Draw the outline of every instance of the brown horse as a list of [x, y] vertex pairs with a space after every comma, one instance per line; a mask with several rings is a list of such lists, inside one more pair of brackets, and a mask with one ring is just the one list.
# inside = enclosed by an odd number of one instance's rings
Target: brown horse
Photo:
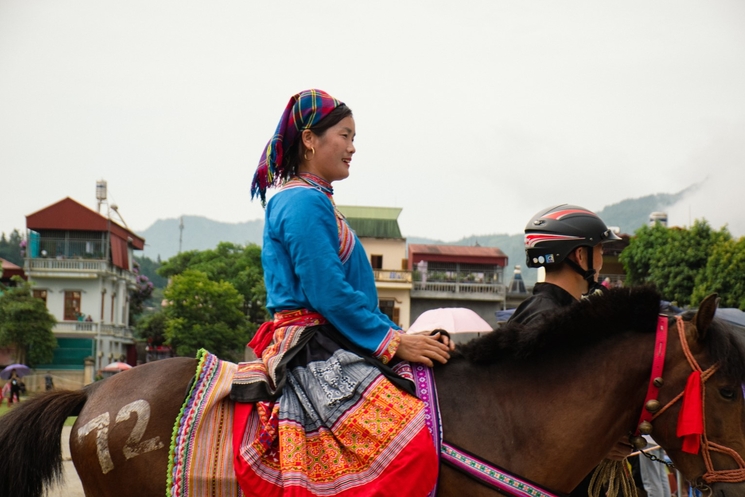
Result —
[[[435, 369], [445, 440], [554, 492], [569, 492], [598, 463], [621, 437], [635, 431], [650, 378], [660, 297], [647, 289], [618, 289], [603, 297], [595, 297], [556, 314], [536, 329], [510, 325], [462, 347], [448, 364]], [[72, 458], [88, 497], [162, 496], [166, 487], [168, 448], [174, 423], [196, 368], [194, 359], [178, 358], [146, 364], [75, 392], [53, 391], [28, 400], [0, 419], [0, 495], [37, 496], [61, 474], [60, 431], [67, 415], [79, 415], [71, 435]], [[701, 438], [715, 451], [708, 456], [684, 453], [675, 431], [681, 402], [675, 402], [653, 421], [653, 434], [686, 478], [720, 497], [745, 496], [745, 470], [740, 470], [745, 444], [742, 384], [745, 380], [745, 346], [741, 337], [713, 319], [717, 299], [709, 297], [694, 314], [684, 320], [685, 342], [704, 371], [716, 363], [719, 367], [705, 384], [705, 433]], [[682, 392], [691, 370], [672, 318], [659, 400], [664, 406]], [[444, 465], [439, 478], [439, 496], [487, 496], [499, 493]], [[735, 450], [730, 454], [718, 452], [723, 446]], [[710, 470], [729, 471], [711, 476]], [[223, 450], [225, 457], [232, 457], [232, 450]]]

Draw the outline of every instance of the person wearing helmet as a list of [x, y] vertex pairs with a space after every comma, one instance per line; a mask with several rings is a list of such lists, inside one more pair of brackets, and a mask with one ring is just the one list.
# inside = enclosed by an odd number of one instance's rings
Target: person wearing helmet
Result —
[[541, 318], [545, 311], [567, 306], [579, 300], [582, 296], [598, 291], [602, 291], [602, 287], [597, 281], [602, 264], [602, 244], [620, 239], [596, 214], [589, 210], [575, 205], [561, 204], [541, 211], [531, 218], [525, 229], [525, 245], [527, 266], [535, 268], [544, 267], [546, 272], [545, 282], [534, 285], [533, 295], [520, 304], [509, 321], [527, 324]]
[[[534, 323], [543, 318], [546, 312], [572, 305], [586, 295], [606, 289], [596, 281], [603, 264], [602, 244], [620, 239], [596, 214], [589, 210], [575, 205], [561, 204], [541, 211], [532, 217], [525, 229], [525, 248], [527, 265], [534, 268], [545, 267], [545, 282], [534, 285], [533, 295], [521, 303], [508, 321], [524, 324]], [[610, 459], [621, 460], [632, 451], [624, 437], [606, 457]], [[587, 497], [592, 471], [569, 495], [573, 497]]]

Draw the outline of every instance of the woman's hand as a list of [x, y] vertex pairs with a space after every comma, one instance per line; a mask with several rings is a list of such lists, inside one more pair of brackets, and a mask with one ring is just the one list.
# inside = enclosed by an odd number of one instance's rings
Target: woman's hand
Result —
[[434, 365], [433, 360], [445, 364], [450, 357], [449, 350], [455, 347], [451, 340], [446, 344], [441, 341], [442, 338], [446, 338], [439, 333], [430, 336], [415, 334], [408, 334], [402, 333], [400, 342], [397, 350], [395, 356], [403, 360], [421, 363], [429, 367]]
[[453, 342], [447, 332], [443, 333], [434, 333], [430, 335], [438, 338], [438, 340], [448, 347], [451, 352], [455, 349], [455, 342]]

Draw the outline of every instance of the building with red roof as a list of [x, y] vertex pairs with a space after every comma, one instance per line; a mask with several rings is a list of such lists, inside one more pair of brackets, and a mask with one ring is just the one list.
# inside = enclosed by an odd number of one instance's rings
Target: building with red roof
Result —
[[6, 286], [10, 286], [12, 284], [11, 279], [15, 276], [19, 276], [24, 279], [26, 279], [25, 273], [21, 267], [5, 259], [1, 258], [0, 259], [1, 268], [0, 273], [0, 283]]
[[24, 268], [28, 280], [33, 283], [33, 295], [44, 300], [49, 311], [57, 320], [54, 331], [58, 344], [53, 364], [36, 366], [42, 369], [69, 371], [70, 375], [83, 374], [85, 357], [93, 357], [95, 369], [100, 369], [114, 360], [124, 360], [135, 365], [136, 353], [132, 331], [129, 326], [129, 304], [131, 292], [137, 289], [137, 276], [133, 261], [134, 251], [143, 249], [145, 240], [126, 227], [68, 197], [26, 216], [27, 248]]

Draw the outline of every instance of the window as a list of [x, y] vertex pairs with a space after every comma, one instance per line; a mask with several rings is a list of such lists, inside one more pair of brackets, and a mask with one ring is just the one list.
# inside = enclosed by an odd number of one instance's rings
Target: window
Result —
[[41, 299], [46, 305], [47, 301], [47, 290], [35, 289], [33, 291], [33, 297], [36, 298]]
[[371, 265], [373, 269], [382, 269], [383, 267], [383, 256], [381, 255], [371, 255]]
[[382, 313], [389, 317], [393, 321], [394, 316], [394, 312], [395, 300], [393, 299], [388, 299], [381, 298], [379, 301], [379, 307]]
[[80, 316], [81, 298], [81, 291], [65, 291], [64, 308], [64, 320], [68, 320], [73, 321], [78, 320]]

